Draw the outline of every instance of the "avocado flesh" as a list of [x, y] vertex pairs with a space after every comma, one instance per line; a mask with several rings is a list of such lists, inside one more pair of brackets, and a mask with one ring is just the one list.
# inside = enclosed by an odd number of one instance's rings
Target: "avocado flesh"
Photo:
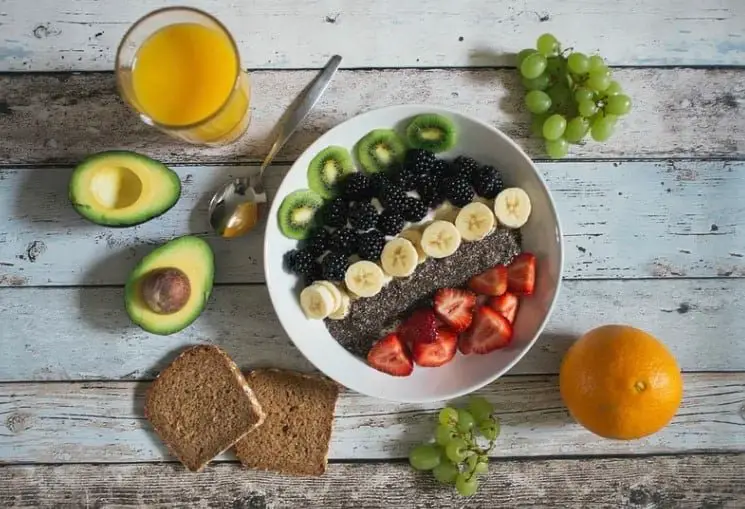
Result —
[[127, 151], [110, 151], [95, 154], [85, 159], [74, 169], [69, 186], [69, 199], [75, 209], [80, 215], [97, 224], [108, 226], [132, 226], [143, 223], [166, 212], [178, 201], [181, 193], [181, 183], [177, 174], [161, 163], [143, 155]]
[[[144, 257], [133, 270], [125, 285], [125, 298], [126, 308], [131, 320], [143, 329], [153, 334], [168, 335], [180, 331], [193, 323], [205, 308], [213, 286], [214, 268], [214, 256], [209, 244], [201, 238], [192, 236], [183, 236], [170, 241]], [[185, 273], [190, 283], [191, 290], [189, 299], [181, 309], [171, 314], [157, 314], [149, 308], [142, 297], [142, 281], [151, 271], [163, 268], [176, 268]]]

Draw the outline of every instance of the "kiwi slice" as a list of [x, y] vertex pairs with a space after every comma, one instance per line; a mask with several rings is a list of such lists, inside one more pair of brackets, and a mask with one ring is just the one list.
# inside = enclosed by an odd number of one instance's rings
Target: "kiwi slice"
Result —
[[362, 138], [358, 142], [356, 148], [357, 156], [360, 164], [368, 173], [372, 174], [380, 172], [385, 172], [390, 169], [399, 165], [403, 160], [406, 149], [404, 142], [394, 130], [390, 129], [376, 129], [369, 132]]
[[457, 132], [453, 122], [449, 119], [441, 115], [432, 113], [419, 115], [413, 118], [408, 125], [406, 131], [407, 141], [412, 148], [425, 149], [434, 152], [444, 152], [454, 147], [457, 141]]
[[317, 193], [308, 189], [300, 189], [288, 194], [283, 200], [278, 211], [278, 218], [280, 229], [285, 236], [292, 239], [300, 240], [308, 238], [318, 223], [318, 210], [322, 207], [324, 202], [322, 197]]
[[310, 188], [324, 198], [329, 199], [333, 198], [339, 194], [339, 184], [343, 177], [348, 174], [356, 171], [354, 165], [352, 158], [349, 152], [346, 148], [339, 146], [329, 146], [320, 151], [309, 164], [307, 175]]

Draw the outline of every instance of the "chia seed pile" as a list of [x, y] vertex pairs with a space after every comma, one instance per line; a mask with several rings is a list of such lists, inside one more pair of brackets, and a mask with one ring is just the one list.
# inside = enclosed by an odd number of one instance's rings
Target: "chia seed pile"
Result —
[[440, 288], [464, 286], [470, 278], [498, 264], [508, 265], [521, 251], [520, 231], [503, 228], [497, 228], [495, 232], [481, 241], [473, 242], [464, 242], [453, 255], [440, 259], [429, 258], [422, 264], [418, 266], [413, 275], [407, 278], [395, 278], [374, 297], [357, 299], [352, 304], [349, 315], [341, 320], [324, 320], [331, 335], [346, 349], [353, 354], [365, 358], [372, 345], [388, 331], [395, 328], [402, 318], [418, 307], [430, 304], [435, 292]]

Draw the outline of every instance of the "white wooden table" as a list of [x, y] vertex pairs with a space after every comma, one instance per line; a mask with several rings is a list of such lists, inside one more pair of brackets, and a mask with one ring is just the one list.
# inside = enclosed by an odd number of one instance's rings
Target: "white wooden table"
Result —
[[[197, 0], [189, 3], [218, 15], [237, 37], [253, 83], [253, 122], [245, 139], [225, 149], [203, 149], [176, 143], [140, 123], [117, 99], [111, 69], [116, 45], [128, 26], [147, 11], [176, 1], [0, 0], [0, 81], [0, 464], [0, 507], [441, 507], [465, 503], [402, 462], [409, 447], [429, 434], [437, 405], [393, 404], [345, 392], [339, 402], [327, 475], [315, 481], [242, 470], [228, 455], [199, 475], [189, 474], [168, 454], [142, 416], [142, 399], [149, 382], [183, 346], [206, 341], [221, 345], [245, 368], [265, 365], [312, 370], [279, 326], [271, 308], [262, 275], [261, 229], [237, 241], [219, 241], [206, 232], [206, 199], [219, 181], [254, 168], [268, 148], [268, 132], [287, 104], [332, 53], [342, 53], [345, 64], [320, 104], [281, 154], [282, 165], [269, 171], [270, 189], [275, 189], [288, 165], [313, 139], [335, 124], [373, 107], [414, 102], [441, 104], [480, 117], [514, 137], [535, 157], [557, 200], [566, 236], [566, 278], [557, 311], [536, 347], [508, 375], [480, 391], [495, 403], [504, 426], [489, 477], [467, 507], [745, 507], [745, 68], [745, 3], [741, 0], [567, 0], [562, 2], [493, 0], [407, 2], [399, 0], [256, 0], [252, 2]], [[561, 356], [573, 338], [594, 325], [626, 321], [656, 334], [671, 347], [685, 371], [685, 399], [675, 420], [658, 434], [632, 443], [598, 439], [570, 421], [558, 395], [556, 374]], [[529, 129], [517, 75], [510, 56], [546, 31], [584, 51], [604, 54], [636, 105], [611, 142], [574, 148], [572, 158], [547, 163]], [[209, 308], [191, 328], [168, 338], [150, 336], [130, 324], [124, 312], [122, 285], [129, 269], [152, 245], [188, 232], [206, 235], [218, 259], [217, 285]], [[185, 186], [181, 200], [167, 216], [131, 229], [104, 229], [81, 220], [66, 202], [70, 167], [88, 153], [115, 147], [141, 151], [174, 166]]]

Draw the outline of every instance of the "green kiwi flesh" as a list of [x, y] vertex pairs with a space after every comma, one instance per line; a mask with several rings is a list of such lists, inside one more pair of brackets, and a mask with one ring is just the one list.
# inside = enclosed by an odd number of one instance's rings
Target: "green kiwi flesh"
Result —
[[405, 144], [399, 135], [392, 129], [374, 129], [361, 138], [358, 142], [356, 148], [357, 157], [362, 168], [368, 173], [373, 173], [384, 172], [400, 164], [403, 160], [405, 154], [406, 148]]
[[283, 200], [278, 211], [278, 220], [280, 229], [285, 236], [289, 238], [299, 240], [306, 239], [314, 229], [318, 223], [318, 210], [323, 206], [324, 200], [318, 193], [308, 189], [300, 189], [288, 194]]
[[308, 168], [307, 175], [309, 186], [312, 190], [316, 192], [322, 197], [328, 199], [333, 198], [339, 194], [339, 183], [343, 176], [356, 171], [354, 165], [352, 158], [349, 152], [346, 148], [339, 146], [329, 146], [320, 151], [311, 161]]
[[407, 127], [406, 132], [407, 141], [412, 148], [425, 149], [434, 152], [444, 152], [454, 147], [457, 141], [457, 131], [452, 121], [444, 116], [437, 114], [423, 114], [415, 117], [411, 120]]

